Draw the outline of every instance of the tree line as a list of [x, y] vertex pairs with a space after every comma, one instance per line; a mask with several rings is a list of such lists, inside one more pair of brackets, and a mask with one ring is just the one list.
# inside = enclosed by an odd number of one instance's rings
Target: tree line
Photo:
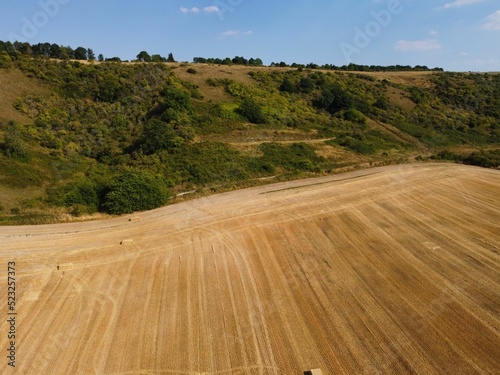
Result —
[[253, 58], [247, 59], [241, 56], [236, 56], [232, 59], [228, 57], [224, 59], [218, 58], [210, 58], [196, 57], [193, 59], [193, 63], [215, 64], [216, 65], [234, 65], [257, 66], [264, 66], [263, 61], [259, 58]]
[[[53, 43], [45, 43], [31, 44], [27, 42], [4, 42], [0, 40], [0, 67], [4, 66], [10, 61], [18, 59], [18, 54], [36, 57], [38, 56], [49, 58], [65, 60], [110, 61], [118, 62], [123, 61], [118, 57], [105, 58], [101, 53], [97, 57], [91, 48], [80, 47], [74, 48]], [[444, 71], [440, 67], [430, 68], [424, 65], [408, 66], [410, 65], [392, 65], [388, 66], [351, 64], [339, 66], [332, 64], [327, 64], [321, 65], [313, 63], [305, 64], [301, 64], [295, 63], [289, 64], [282, 62], [273, 62], [268, 66], [273, 67], [326, 70], [349, 71], [372, 72], [409, 71]], [[215, 58], [193, 57], [193, 63], [197, 63], [221, 65], [265, 66], [261, 58], [252, 58], [248, 59], [241, 56], [236, 56], [233, 58]], [[176, 62], [172, 53], [168, 53], [168, 57], [164, 57], [159, 54], [151, 54], [146, 51], [141, 51], [136, 57], [136, 62]]]
[[[13, 42], [8, 41], [6, 42], [0, 41], [0, 53], [4, 52], [9, 55], [11, 59], [16, 60], [19, 53], [20, 55], [38, 56], [57, 59], [96, 60], [95, 52], [92, 49], [83, 47], [78, 47], [75, 49], [69, 46], [65, 46], [52, 43], [45, 43], [31, 44], [27, 42], [21, 42], [17, 41]], [[101, 54], [98, 58], [104, 60]]]
[[330, 70], [345, 71], [372, 72], [408, 71], [443, 71], [441, 67], [430, 68], [424, 65], [417, 65], [413, 67], [409, 65], [391, 65], [387, 66], [373, 65], [362, 65], [351, 63], [347, 65], [338, 66], [333, 64], [327, 64], [321, 65], [313, 63], [305, 64], [300, 64], [296, 63], [288, 64], [282, 61], [281, 63], [273, 62], [268, 66], [273, 67], [280, 67], [284, 68], [288, 67], [300, 69]]
[[[6, 42], [0, 40], [0, 68], [8, 62], [18, 60], [20, 55], [35, 57], [42, 57], [63, 60], [100, 61], [121, 62], [122, 58], [116, 57], [105, 58], [101, 53], [97, 56], [91, 48], [80, 47], [74, 48], [67, 46], [59, 45], [55, 43], [43, 43], [31, 44], [27, 42], [21, 42], [17, 41], [13, 42], [8, 41]], [[146, 51], [141, 51], [136, 57], [138, 62], [175, 62], [173, 54], [169, 53], [168, 57], [164, 57], [158, 54], [150, 54]]]

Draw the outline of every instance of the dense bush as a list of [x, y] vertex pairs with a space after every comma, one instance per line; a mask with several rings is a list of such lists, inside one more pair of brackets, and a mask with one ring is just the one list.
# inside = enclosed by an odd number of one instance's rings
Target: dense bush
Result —
[[464, 164], [473, 165], [479, 166], [487, 168], [500, 168], [500, 150], [490, 150], [492, 151], [487, 151], [475, 153], [471, 154], [463, 160]]
[[20, 130], [18, 125], [10, 121], [4, 133], [4, 139], [2, 143], [0, 143], [0, 150], [6, 157], [20, 159], [18, 160], [28, 161], [30, 157], [29, 151], [28, 147], [24, 141]]
[[48, 190], [48, 202], [51, 204], [66, 207], [71, 207], [80, 214], [85, 213], [93, 213], [98, 211], [102, 202], [100, 196], [102, 192], [102, 187], [99, 187], [97, 183], [91, 179], [83, 177], [75, 181], [56, 188], [52, 188]]
[[323, 88], [321, 95], [313, 104], [320, 109], [324, 109], [333, 114], [345, 109], [349, 109], [353, 105], [353, 101], [351, 95], [337, 83]]
[[255, 100], [251, 99], [245, 99], [241, 104], [238, 109], [238, 113], [244, 117], [252, 123], [258, 124], [262, 124], [266, 122], [266, 119], [262, 110], [261, 106]]
[[431, 156], [431, 159], [436, 160], [447, 160], [452, 161], [459, 162], [463, 161], [463, 157], [455, 153], [448, 150], [443, 150], [436, 154]]
[[140, 140], [142, 150], [147, 154], [151, 154], [161, 150], [172, 150], [180, 146], [184, 143], [184, 138], [180, 137], [172, 125], [163, 121], [152, 118], [144, 126], [143, 133]]
[[169, 193], [166, 181], [162, 178], [142, 172], [126, 172], [114, 178], [108, 188], [104, 198], [103, 206], [110, 214], [120, 214], [131, 213], [135, 211], [140, 211], [149, 210], [164, 205], [167, 201], [169, 197]]

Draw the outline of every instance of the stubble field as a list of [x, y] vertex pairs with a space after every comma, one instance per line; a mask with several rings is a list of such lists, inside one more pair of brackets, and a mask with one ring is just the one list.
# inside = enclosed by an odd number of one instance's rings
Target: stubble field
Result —
[[[0, 228], [0, 312], [1, 374], [299, 374], [316, 367], [326, 374], [497, 374], [500, 370], [500, 175], [498, 171], [446, 164], [423, 164], [403, 166], [392, 166], [314, 179], [275, 184], [206, 197], [135, 215], [103, 221], [41, 226]], [[16, 263], [16, 368], [8, 367], [7, 262]]]

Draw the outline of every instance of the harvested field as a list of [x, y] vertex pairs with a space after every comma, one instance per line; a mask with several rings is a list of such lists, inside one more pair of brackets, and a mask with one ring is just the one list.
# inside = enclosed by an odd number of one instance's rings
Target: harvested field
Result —
[[[324, 375], [343, 374], [498, 374], [500, 367], [500, 175], [499, 171], [447, 164], [424, 164], [378, 168], [322, 178], [276, 184], [216, 195], [130, 216], [96, 222], [26, 227], [0, 227], [0, 277], [1, 345], [0, 374], [301, 374], [312, 369], [320, 369]], [[7, 262], [16, 261], [17, 296], [16, 369], [7, 365]]]

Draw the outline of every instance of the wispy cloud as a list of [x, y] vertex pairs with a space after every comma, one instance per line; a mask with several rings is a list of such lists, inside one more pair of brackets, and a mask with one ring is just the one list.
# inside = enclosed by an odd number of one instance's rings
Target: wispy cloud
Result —
[[219, 8], [217, 6], [213, 5], [212, 6], [208, 6], [203, 8], [194, 7], [190, 8], [182, 7], [180, 9], [181, 12], [186, 14], [189, 13], [198, 13], [202, 12], [209, 13], [215, 13], [219, 12]]
[[181, 7], [180, 10], [183, 13], [199, 13], [201, 11], [200, 8], [195, 7], [189, 8]]
[[489, 30], [500, 30], [500, 10], [497, 10], [497, 11], [493, 13], [486, 17], [483, 21], [482, 29]]
[[479, 3], [484, 1], [486, 0], [454, 0], [456, 1], [446, 3], [443, 7], [445, 9], [456, 8], [468, 5], [473, 5], [471, 4]]
[[247, 31], [233, 30], [230, 30], [223, 32], [221, 35], [222, 38], [234, 37], [245, 36], [249, 36], [253, 34], [253, 31], [249, 30]]
[[212, 6], [208, 6], [202, 9], [206, 12], [209, 13], [219, 12], [219, 8], [217, 6], [213, 5]]
[[440, 50], [442, 47], [441, 43], [435, 39], [427, 39], [423, 40], [411, 41], [401, 40], [396, 42], [394, 48], [397, 52], [420, 52], [433, 51]]

